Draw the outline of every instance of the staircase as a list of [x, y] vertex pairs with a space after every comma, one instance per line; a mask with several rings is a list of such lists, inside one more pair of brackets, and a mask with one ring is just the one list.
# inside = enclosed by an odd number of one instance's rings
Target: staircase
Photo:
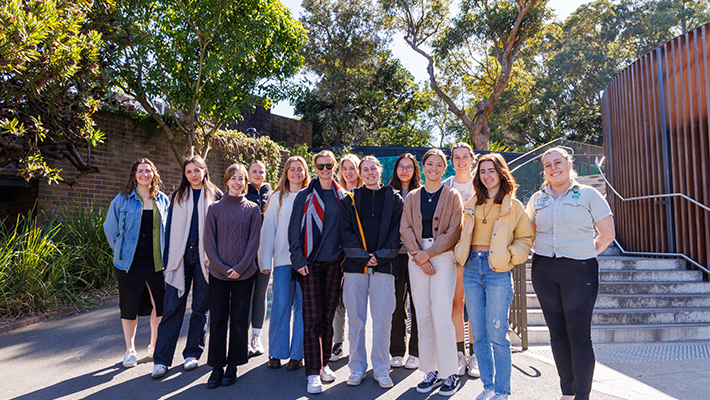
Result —
[[[704, 282], [701, 271], [687, 270], [684, 260], [644, 258], [621, 256], [615, 247], [611, 247], [598, 257], [600, 268], [600, 287], [592, 322], [592, 339], [594, 343], [617, 343], [710, 340], [710, 282]], [[549, 335], [539, 303], [530, 280], [531, 266], [529, 260], [527, 266], [527, 309], [529, 344], [549, 344]], [[521, 343], [516, 335], [511, 335], [513, 343]]]
[[574, 178], [581, 184], [591, 186], [598, 190], [602, 195], [606, 197], [606, 183], [601, 174], [593, 175], [581, 176]]

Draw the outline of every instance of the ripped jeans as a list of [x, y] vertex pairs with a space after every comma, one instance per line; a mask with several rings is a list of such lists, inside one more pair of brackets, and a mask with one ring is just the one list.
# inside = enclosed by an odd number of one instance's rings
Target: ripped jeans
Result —
[[510, 271], [502, 273], [496, 272], [489, 267], [488, 252], [481, 252], [471, 251], [464, 270], [463, 279], [466, 307], [474, 340], [474, 351], [481, 375], [481, 381], [485, 389], [490, 389], [500, 394], [510, 395], [511, 363], [511, 355], [510, 342], [507, 336], [509, 308], [513, 297], [512, 273]]

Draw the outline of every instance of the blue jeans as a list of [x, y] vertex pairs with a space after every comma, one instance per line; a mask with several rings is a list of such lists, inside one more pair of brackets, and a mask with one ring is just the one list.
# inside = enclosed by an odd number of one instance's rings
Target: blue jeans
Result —
[[[292, 279], [292, 270], [291, 265], [275, 267], [272, 271], [273, 279], [273, 298], [269, 329], [269, 354], [272, 358], [300, 360], [304, 358], [303, 335], [302, 294], [300, 284]], [[291, 328], [291, 317], [293, 313], [293, 328]]]
[[464, 268], [463, 281], [466, 305], [472, 333], [474, 340], [474, 353], [477, 358], [482, 382], [485, 389], [490, 389], [501, 394], [510, 395], [511, 363], [511, 352], [509, 340], [507, 336], [509, 308], [513, 297], [512, 273], [510, 271], [503, 273], [495, 272], [489, 267], [488, 252], [471, 252]]
[[164, 300], [164, 307], [162, 319], [158, 329], [158, 334], [154, 356], [154, 363], [170, 366], [172, 362], [186, 309], [187, 299], [192, 284], [193, 290], [191, 312], [186, 346], [183, 352], [183, 358], [192, 357], [199, 359], [204, 351], [209, 307], [209, 286], [203, 275], [199, 257], [199, 249], [195, 246], [186, 249], [184, 257], [185, 291], [182, 297], [178, 297], [178, 289], [166, 284]]

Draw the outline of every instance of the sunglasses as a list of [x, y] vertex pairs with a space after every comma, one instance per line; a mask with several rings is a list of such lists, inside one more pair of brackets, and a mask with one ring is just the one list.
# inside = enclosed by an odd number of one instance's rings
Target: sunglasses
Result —
[[332, 170], [334, 165], [335, 164], [329, 163], [327, 164], [316, 164], [316, 168], [319, 170], [327, 169], [328, 170]]

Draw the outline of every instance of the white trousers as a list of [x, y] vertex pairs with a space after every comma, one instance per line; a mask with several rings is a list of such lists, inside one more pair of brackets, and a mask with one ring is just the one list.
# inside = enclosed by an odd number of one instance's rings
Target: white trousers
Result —
[[[451, 250], [429, 258], [436, 272], [432, 275], [426, 275], [409, 255], [409, 268], [411, 291], [417, 314], [417, 320], [419, 347], [419, 369], [425, 373], [433, 371], [438, 371], [440, 377], [445, 378], [458, 372], [458, 363], [455, 330], [451, 316], [454, 293], [456, 284], [457, 274], [454, 255]], [[423, 239], [423, 246], [426, 251], [432, 244], [434, 239]]]
[[347, 311], [348, 318], [349, 344], [349, 359], [348, 366], [351, 372], [365, 373], [367, 369], [367, 351], [365, 341], [368, 304], [368, 296], [371, 301], [372, 330], [373, 334], [371, 358], [374, 377], [378, 378], [389, 376], [389, 363], [390, 359], [389, 350], [392, 316], [395, 309], [395, 280], [393, 275], [389, 274], [367, 272], [369, 273], [344, 273], [343, 290], [343, 302]]

